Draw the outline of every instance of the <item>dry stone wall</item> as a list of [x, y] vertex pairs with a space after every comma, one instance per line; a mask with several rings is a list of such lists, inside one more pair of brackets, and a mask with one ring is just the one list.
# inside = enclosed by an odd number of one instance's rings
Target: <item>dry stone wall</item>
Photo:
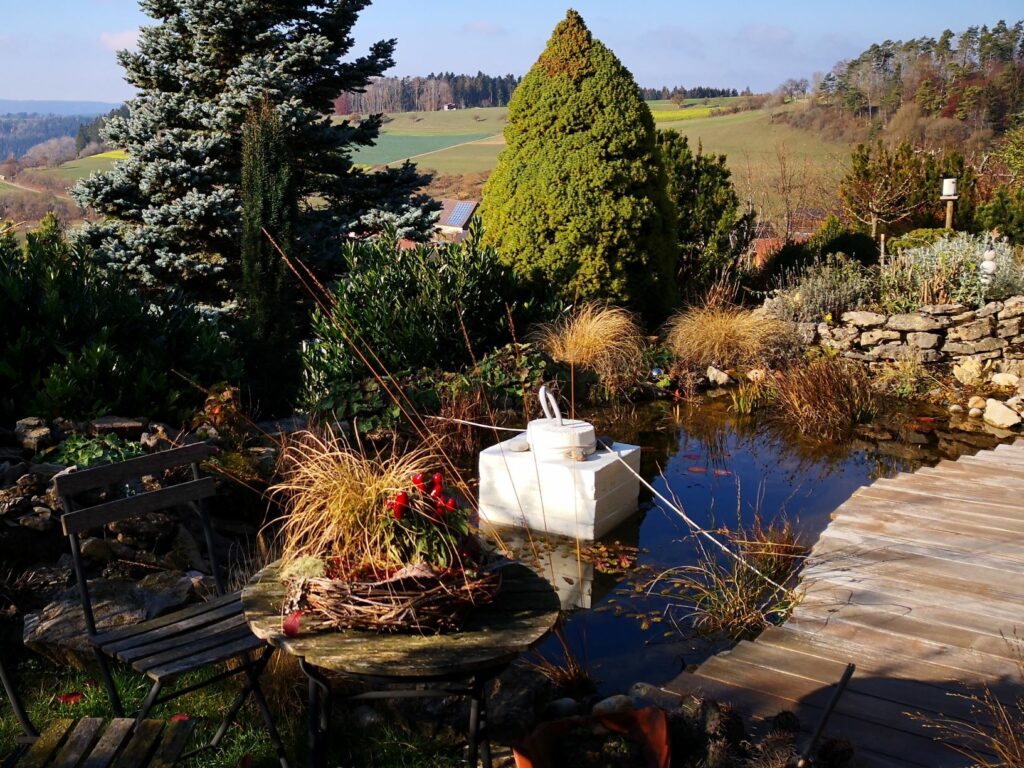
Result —
[[976, 310], [957, 304], [927, 305], [915, 313], [887, 315], [869, 311], [844, 312], [838, 324], [800, 324], [800, 335], [804, 341], [838, 349], [846, 357], [867, 362], [891, 361], [911, 358], [927, 363], [962, 363], [967, 360], [985, 361], [996, 360], [1024, 360], [1024, 295], [1001, 302], [991, 302]]

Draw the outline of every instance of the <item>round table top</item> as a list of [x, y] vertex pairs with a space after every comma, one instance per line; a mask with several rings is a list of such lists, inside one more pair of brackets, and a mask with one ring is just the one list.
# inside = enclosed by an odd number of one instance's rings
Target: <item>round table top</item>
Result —
[[554, 589], [546, 580], [524, 565], [518, 563], [503, 567], [501, 590], [490, 604], [473, 609], [461, 630], [441, 635], [387, 634], [367, 631], [329, 629], [312, 612], [302, 616], [298, 636], [288, 637], [282, 630], [282, 611], [286, 590], [279, 577], [279, 563], [275, 562], [258, 572], [241, 593], [246, 620], [255, 634], [273, 646], [303, 659], [316, 667], [352, 675], [405, 678], [424, 678], [466, 675], [507, 664], [535, 645], [551, 631], [559, 615], [560, 601]]

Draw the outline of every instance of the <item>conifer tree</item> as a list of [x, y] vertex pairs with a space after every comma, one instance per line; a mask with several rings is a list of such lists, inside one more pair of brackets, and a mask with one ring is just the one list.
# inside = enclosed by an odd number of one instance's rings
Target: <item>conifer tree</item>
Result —
[[505, 133], [506, 147], [484, 189], [482, 215], [485, 241], [522, 275], [537, 282], [553, 284], [565, 299], [604, 299], [629, 304], [655, 319], [669, 310], [674, 298], [674, 208], [666, 193], [666, 175], [656, 146], [654, 121], [631, 74], [605, 45], [593, 38], [579, 14], [571, 10], [555, 30], [545, 50], [512, 96]]
[[[250, 107], [266, 96], [281, 119], [287, 148], [294, 159], [294, 189], [301, 206], [295, 224], [295, 245], [308, 257], [333, 255], [349, 231], [367, 230], [363, 220], [407, 219], [420, 201], [411, 197], [426, 180], [410, 165], [376, 174], [353, 167], [351, 151], [376, 139], [380, 118], [332, 124], [332, 101], [342, 92], [361, 89], [393, 64], [394, 40], [376, 42], [364, 56], [351, 58], [353, 25], [370, 0], [140, 0], [141, 9], [157, 22], [142, 29], [137, 52], [119, 51], [118, 59], [139, 95], [128, 101], [129, 116], [109, 119], [101, 135], [106, 144], [125, 150], [128, 156], [111, 170], [82, 180], [72, 192], [80, 203], [106, 218], [84, 232], [111, 266], [153, 290], [182, 289], [214, 306], [236, 298], [241, 246], [241, 128]], [[421, 210], [416, 223], [422, 232], [432, 224], [429, 210]]]

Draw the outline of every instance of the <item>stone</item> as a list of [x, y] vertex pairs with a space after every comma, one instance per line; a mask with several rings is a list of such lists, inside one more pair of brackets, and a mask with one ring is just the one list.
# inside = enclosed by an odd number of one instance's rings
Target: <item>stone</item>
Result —
[[55, 524], [52, 511], [47, 507], [37, 506], [32, 508], [30, 513], [21, 517], [18, 521], [19, 525], [41, 533], [46, 532], [53, 529]]
[[943, 304], [927, 305], [920, 307], [919, 311], [925, 314], [930, 315], [944, 316], [949, 315], [957, 315], [963, 313], [967, 308], [961, 304], [948, 304]]
[[977, 419], [982, 419], [984, 412], [981, 408], [971, 408], [968, 414], [970, 418]]
[[94, 537], [90, 537], [81, 541], [80, 546], [81, 557], [98, 562], [105, 563], [115, 558], [115, 554], [110, 543], [104, 539]]
[[1018, 336], [1021, 332], [1022, 318], [1017, 317], [1006, 320], [1001, 320], [996, 327], [996, 335], [1002, 338], [1009, 338]]
[[529, 442], [524, 438], [510, 441], [507, 445], [508, 450], [514, 453], [520, 453], [530, 451]]
[[756, 384], [765, 381], [768, 377], [768, 370], [761, 368], [754, 368], [746, 372], [746, 378], [752, 383]]
[[20, 461], [6, 462], [0, 473], [0, 487], [6, 487], [14, 484], [16, 481], [29, 472], [31, 465], [26, 462]]
[[1003, 302], [995, 301], [987, 304], [977, 311], [977, 318], [983, 318], [998, 315], [1004, 308]]
[[565, 717], [570, 717], [580, 713], [580, 704], [574, 699], [570, 697], [563, 697], [550, 702], [543, 708], [543, 719], [557, 719]]
[[886, 327], [893, 330], [925, 332], [938, 330], [946, 326], [936, 318], [924, 315], [916, 314], [891, 315], [886, 323]]
[[[182, 573], [164, 572], [148, 576], [137, 584], [125, 579], [99, 579], [88, 582], [97, 626], [101, 631], [151, 618], [183, 605], [194, 597], [193, 580]], [[26, 614], [24, 621], [24, 642], [31, 649], [47, 656], [59, 664], [81, 665], [94, 659], [85, 627], [83, 613], [76, 586], [58, 594], [53, 601], [37, 612]]]
[[984, 318], [975, 321], [954, 327], [948, 330], [947, 338], [951, 341], [974, 341], [989, 336], [993, 333], [995, 326], [993, 318]]
[[968, 402], [968, 407], [971, 409], [983, 409], [987, 403], [985, 398], [978, 396], [972, 396]]
[[869, 328], [873, 328], [884, 325], [887, 319], [884, 315], [872, 312], [862, 311], [849, 311], [842, 314], [841, 319], [844, 324], [852, 325], [862, 329]]
[[1010, 388], [1017, 387], [1020, 381], [1020, 377], [1012, 373], [999, 372], [992, 375], [990, 381], [994, 386], [1001, 387], [1006, 387]]
[[1019, 414], [1024, 412], [1024, 397], [1017, 395], [1006, 401], [1005, 405]]
[[811, 346], [818, 340], [818, 333], [817, 324], [810, 322], [795, 323], [795, 333], [800, 343], [806, 346]]
[[878, 359], [887, 360], [900, 360], [915, 356], [909, 347], [902, 343], [896, 342], [891, 342], [876, 346], [872, 351]]
[[591, 710], [591, 714], [595, 716], [613, 714], [632, 710], [633, 706], [632, 701], [628, 695], [618, 694], [606, 698], [596, 703]]
[[150, 512], [143, 516], [136, 516], [113, 522], [108, 525], [109, 530], [116, 535], [118, 542], [140, 550], [152, 551], [158, 549], [166, 549], [178, 534], [178, 520], [176, 516], [168, 512]]
[[1019, 317], [1024, 316], [1024, 297], [1020, 296], [1016, 296], [1006, 300], [1004, 303], [1003, 309], [999, 312], [998, 316], [1000, 320], [1006, 320]]
[[986, 406], [983, 417], [986, 423], [999, 429], [1010, 429], [1020, 424], [1022, 420], [1020, 415], [1002, 402], [991, 398], [986, 401]]
[[977, 312], [972, 310], [954, 316], [950, 319], [954, 325], [958, 325], [973, 321], [973, 320], [977, 319]]
[[137, 441], [148, 426], [148, 420], [141, 418], [129, 418], [111, 415], [91, 420], [88, 426], [89, 434], [98, 435], [113, 433], [124, 439]]
[[18, 441], [22, 448], [27, 451], [37, 452], [54, 444], [56, 439], [53, 430], [39, 417], [29, 417], [16, 422], [14, 431]]
[[875, 330], [865, 331], [860, 337], [859, 343], [861, 347], [870, 347], [884, 341], [900, 340], [901, 334], [896, 331], [881, 329]]
[[948, 409], [949, 413], [957, 415], [964, 413], [964, 408], [960, 405], [955, 403], [950, 405]]
[[911, 346], [920, 349], [934, 349], [939, 345], [942, 339], [940, 335], [934, 333], [918, 332], [912, 332], [907, 335], [907, 343]]
[[985, 353], [1003, 349], [1007, 344], [1006, 340], [992, 337], [987, 337], [971, 342], [963, 342], [947, 341], [942, 350], [948, 354], [957, 355], [975, 355], [981, 353]]
[[729, 374], [713, 366], [709, 366], [707, 370], [706, 375], [710, 383], [717, 387], [725, 387], [734, 383], [734, 380], [729, 375]]

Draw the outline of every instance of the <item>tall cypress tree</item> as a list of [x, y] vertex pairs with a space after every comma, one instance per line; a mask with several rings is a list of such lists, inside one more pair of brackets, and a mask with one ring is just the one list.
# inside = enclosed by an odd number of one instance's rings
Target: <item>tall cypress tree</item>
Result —
[[631, 74], [605, 45], [594, 39], [579, 14], [571, 10], [557, 26], [544, 52], [512, 95], [505, 132], [506, 147], [484, 189], [482, 216], [486, 241], [520, 273], [536, 281], [555, 284], [565, 299], [607, 299], [632, 305], [654, 319], [666, 312], [674, 299], [674, 207], [667, 195], [665, 171], [656, 145], [654, 120]]
[[[281, 116], [287, 150], [294, 159], [294, 188], [301, 207], [295, 223], [295, 245], [307, 256], [330, 256], [350, 230], [366, 230], [364, 220], [413, 219], [420, 202], [413, 194], [426, 181], [411, 165], [377, 174], [362, 171], [351, 163], [352, 149], [374, 142], [381, 124], [379, 117], [335, 124], [330, 117], [333, 100], [342, 92], [361, 89], [393, 64], [394, 40], [375, 42], [364, 56], [352, 58], [352, 27], [370, 0], [140, 0], [140, 8], [157, 22], [142, 29], [137, 52], [119, 51], [118, 59], [139, 95], [128, 101], [129, 116], [110, 119], [102, 132], [103, 140], [129, 154], [109, 172], [93, 174], [72, 191], [78, 201], [106, 218], [85, 231], [109, 264], [153, 290], [184, 289], [203, 302], [220, 305], [236, 297], [242, 236], [240, 187], [242, 126], [250, 105], [266, 95]], [[418, 220], [421, 231], [431, 227], [431, 214], [423, 209]]]

